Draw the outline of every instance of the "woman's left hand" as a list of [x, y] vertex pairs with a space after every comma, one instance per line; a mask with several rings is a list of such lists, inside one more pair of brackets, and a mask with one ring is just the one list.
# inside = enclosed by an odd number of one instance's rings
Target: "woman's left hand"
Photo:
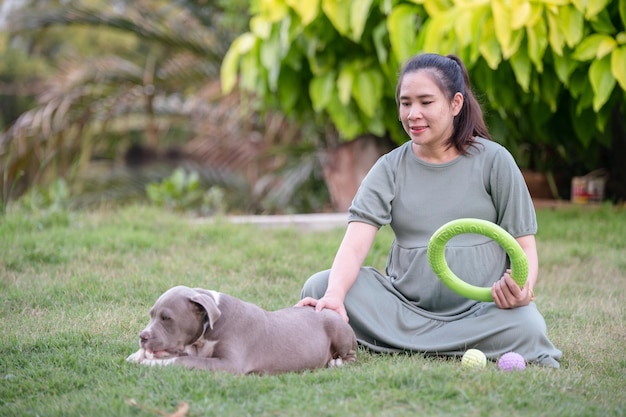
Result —
[[492, 287], [492, 295], [495, 303], [499, 308], [506, 309], [510, 309], [528, 305], [532, 300], [532, 291], [526, 286], [520, 288], [510, 275], [511, 271], [509, 268], [503, 275]]

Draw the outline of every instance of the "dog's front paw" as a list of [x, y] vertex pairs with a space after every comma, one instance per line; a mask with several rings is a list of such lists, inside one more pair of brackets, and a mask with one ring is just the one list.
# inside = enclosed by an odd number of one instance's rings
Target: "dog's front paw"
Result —
[[143, 364], [141, 365], [152, 366], [165, 366], [173, 364], [176, 360], [177, 358], [173, 357], [175, 358], [163, 359], [145, 359], [139, 363]]
[[141, 348], [136, 352], [128, 356], [126, 359], [127, 362], [136, 363], [140, 363], [144, 360], [146, 359], [146, 354], [145, 349]]

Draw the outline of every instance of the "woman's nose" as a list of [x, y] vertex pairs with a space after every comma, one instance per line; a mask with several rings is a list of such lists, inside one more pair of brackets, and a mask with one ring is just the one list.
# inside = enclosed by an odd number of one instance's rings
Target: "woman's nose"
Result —
[[421, 118], [421, 113], [418, 108], [412, 107], [411, 108], [409, 111], [408, 116], [409, 121], [410, 120], [414, 120], [419, 118], [420, 116]]

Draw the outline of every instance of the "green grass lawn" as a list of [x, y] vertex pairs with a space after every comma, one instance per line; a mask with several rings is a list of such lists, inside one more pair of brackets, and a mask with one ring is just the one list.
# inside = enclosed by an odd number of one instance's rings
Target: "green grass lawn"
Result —
[[[215, 289], [255, 303], [269, 310], [296, 304], [302, 284], [313, 272], [329, 267], [344, 230], [306, 232], [293, 229], [265, 229], [222, 222], [199, 224], [158, 209], [139, 207], [83, 213], [12, 213], [0, 218], [0, 416], [152, 416], [175, 411], [179, 401], [189, 404], [188, 416], [621, 416], [626, 413], [626, 211], [604, 206], [596, 209], [578, 208], [543, 209], [538, 212], [539, 224], [540, 281], [536, 289], [536, 302], [546, 318], [550, 338], [565, 353], [560, 371], [531, 367], [522, 372], [504, 373], [491, 362], [484, 370], [468, 371], [457, 361], [410, 355], [379, 355], [360, 350], [356, 364], [344, 368], [271, 376], [235, 376], [171, 367], [151, 368], [125, 362], [126, 356], [138, 349], [137, 334], [147, 324], [149, 308], [163, 291], [177, 284]], [[391, 234], [383, 228], [367, 262], [383, 269]]]

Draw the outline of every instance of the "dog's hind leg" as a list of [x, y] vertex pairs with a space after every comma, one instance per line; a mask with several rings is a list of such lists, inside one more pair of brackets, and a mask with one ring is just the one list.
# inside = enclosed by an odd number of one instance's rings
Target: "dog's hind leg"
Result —
[[354, 333], [350, 327], [346, 325], [341, 327], [340, 329], [336, 329], [331, 340], [331, 359], [328, 363], [327, 367], [340, 367], [347, 363], [351, 363], [356, 361], [357, 342]]

